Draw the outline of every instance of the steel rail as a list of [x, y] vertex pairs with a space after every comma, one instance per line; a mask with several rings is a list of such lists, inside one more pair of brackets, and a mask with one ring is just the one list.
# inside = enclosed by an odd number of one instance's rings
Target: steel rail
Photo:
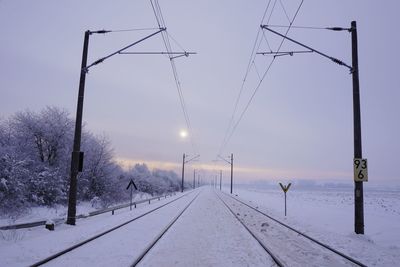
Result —
[[176, 201], [193, 192], [194, 191], [191, 191], [187, 193], [158, 207], [153, 209], [138, 216], [123, 223], [103, 232], [83, 241], [80, 242], [63, 250], [41, 260], [29, 266], [32, 267], [40, 266], [65, 254], [82, 246], [83, 245], [88, 243], [102, 236], [120, 228], [128, 224], [149, 214], [155, 211]]
[[230, 197], [240, 203], [250, 208], [267, 217], [277, 223], [291, 230], [317, 244], [344, 258], [357, 265], [362, 267], [366, 267], [368, 266], [355, 259], [327, 245], [309, 236], [278, 220], [265, 213], [238, 199], [224, 192], [222, 192], [226, 195]]
[[171, 227], [181, 216], [188, 208], [194, 201], [199, 195], [202, 192], [199, 192], [185, 207], [163, 230], [161, 232], [142, 252], [135, 260], [130, 266], [133, 267], [137, 265], [146, 255], [155, 245], [162, 237]]
[[232, 214], [242, 225], [251, 235], [261, 246], [271, 257], [276, 264], [280, 267], [284, 267], [283, 263], [279, 260], [279, 258], [272, 253], [258, 237], [247, 227], [233, 211], [226, 203], [218, 194], [216, 194], [217, 196], [225, 206]]

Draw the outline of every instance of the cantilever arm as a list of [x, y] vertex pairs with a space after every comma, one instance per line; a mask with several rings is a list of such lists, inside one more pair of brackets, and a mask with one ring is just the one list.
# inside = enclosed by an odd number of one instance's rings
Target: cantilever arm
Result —
[[345, 66], [350, 69], [350, 73], [351, 72], [353, 71], [353, 67], [352, 67], [340, 60], [336, 58], [330, 56], [317, 50], [310, 47], [284, 35], [269, 28], [268, 25], [261, 25], [259, 26], [263, 29], [265, 29], [294, 43], [312, 51], [316, 53], [333, 61], [334, 63]]

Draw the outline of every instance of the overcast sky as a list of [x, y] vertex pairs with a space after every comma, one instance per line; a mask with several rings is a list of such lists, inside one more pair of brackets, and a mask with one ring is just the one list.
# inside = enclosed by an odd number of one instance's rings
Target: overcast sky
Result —
[[[105, 133], [111, 139], [117, 161], [129, 164], [144, 162], [153, 167], [180, 169], [183, 152], [190, 155], [201, 154], [200, 161], [187, 166], [187, 176], [194, 168], [208, 170], [225, 168], [224, 177], [228, 177], [228, 163], [213, 162], [221, 146], [241, 86], [263, 14], [269, 1], [226, 0], [212, 1], [159, 0], [168, 32], [179, 44], [170, 41], [174, 50], [181, 51], [180, 46], [197, 54], [175, 60], [188, 113], [193, 131], [189, 133], [198, 150], [194, 152], [188, 138], [182, 139], [179, 134], [186, 126], [169, 60], [164, 55], [118, 55], [92, 68], [87, 76], [83, 118], [87, 129], [97, 134]], [[277, 57], [272, 65], [244, 116], [221, 154], [227, 156], [234, 152], [236, 178], [241, 181], [260, 179], [321, 179], [325, 181], [352, 181], [353, 137], [352, 94], [352, 78], [347, 69], [314, 53]], [[157, 24], [149, 1], [101, 1], [1, 0], [0, 5], [0, 113], [3, 118], [26, 109], [38, 111], [48, 105], [66, 108], [75, 117], [84, 30], [156, 28]], [[398, 66], [400, 41], [398, 14], [400, 4], [397, 0], [374, 1], [305, 0], [293, 25], [325, 27], [336, 26], [349, 27], [352, 20], [357, 20], [358, 32], [363, 150], [363, 156], [369, 160], [369, 183], [398, 181], [400, 124], [399, 126], [400, 75]], [[338, 58], [351, 65], [351, 33], [292, 28], [287, 35], [327, 54]], [[89, 63], [156, 31], [150, 30], [91, 35], [89, 47]], [[247, 77], [235, 119], [240, 115], [259, 82], [257, 71], [262, 75], [268, 67], [271, 57], [257, 55]], [[301, 1], [272, 0], [264, 22], [268, 19], [274, 2], [277, 2], [268, 24], [288, 25]], [[160, 34], [135, 46], [129, 51], [166, 51]], [[273, 50], [278, 49], [281, 39], [266, 32], [266, 37]], [[286, 41], [280, 51], [305, 50]], [[269, 50], [264, 39], [257, 51]], [[286, 28], [274, 28], [283, 33]]]

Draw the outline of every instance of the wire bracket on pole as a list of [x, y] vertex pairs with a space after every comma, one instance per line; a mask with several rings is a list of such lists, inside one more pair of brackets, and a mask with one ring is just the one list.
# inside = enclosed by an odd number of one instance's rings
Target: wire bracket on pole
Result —
[[[187, 160], [185, 160], [185, 164], [191, 161], [198, 161], [195, 159], [197, 159], [201, 156], [199, 154]], [[188, 155], [185, 156], [188, 157]]]
[[293, 56], [295, 54], [307, 53], [311, 53], [314, 51], [310, 50], [306, 50], [304, 51], [288, 51], [282, 52], [278, 51], [262, 52], [258, 52], [255, 54], [266, 55], [271, 55], [275, 58], [281, 56], [287, 56], [285, 55]]
[[219, 155], [217, 155], [217, 157], [229, 164], [231, 165], [231, 162], [227, 160], [221, 156]]
[[170, 56], [172, 55], [177, 55], [169, 58], [173, 59], [185, 56], [185, 57], [189, 57], [189, 55], [198, 54], [195, 52], [186, 52], [188, 51], [180, 52], [155, 52], [152, 51], [148, 52], [119, 52], [119, 54], [124, 55], [166, 55]]
[[353, 30], [350, 28], [334, 27], [327, 27], [324, 29], [335, 31], [346, 31], [350, 32]]
[[107, 33], [112, 32], [111, 30], [107, 30], [103, 29], [104, 30], [93, 31], [89, 31], [89, 34], [97, 33], [98, 34], [103, 34]]
[[[350, 66], [342, 61], [338, 59], [321, 52], [306, 45], [287, 36], [280, 33], [269, 28], [268, 25], [260, 25], [261, 29], [263, 29], [267, 30], [292, 42], [320, 55], [331, 60], [335, 63], [346, 67], [349, 68], [351, 74], [352, 72], [353, 74], [353, 67]], [[331, 29], [339, 30], [339, 27], [334, 27]]]
[[[139, 43], [152, 37], [153, 36], [158, 34], [166, 30], [166, 28], [160, 28], [159, 30], [141, 39], [126, 46], [118, 50], [117, 51], [106, 56], [97, 60], [88, 66], [86, 67], [86, 71], [93, 66], [103, 62], [105, 60], [117, 54], [119, 54], [123, 51]], [[104, 30], [100, 30], [102, 31], [96, 31], [91, 33], [96, 33], [101, 32], [99, 33], [108, 32]]]

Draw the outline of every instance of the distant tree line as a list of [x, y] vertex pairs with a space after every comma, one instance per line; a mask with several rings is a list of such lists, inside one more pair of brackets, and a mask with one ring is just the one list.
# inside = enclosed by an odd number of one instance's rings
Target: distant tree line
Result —
[[[19, 112], [7, 119], [0, 119], [0, 214], [6, 214], [21, 213], [25, 209], [35, 205], [51, 206], [57, 204], [67, 204], [69, 185], [70, 162], [73, 139], [74, 123], [66, 110], [54, 107], [47, 107], [38, 113], [30, 111]], [[85, 152], [83, 170], [78, 177], [78, 200], [83, 201], [100, 200], [103, 207], [127, 199], [128, 193], [125, 189], [130, 179], [134, 180], [140, 191], [152, 194], [159, 194], [179, 190], [180, 186], [177, 174], [171, 171], [159, 170], [150, 171], [145, 164], [138, 164], [126, 172], [113, 161], [113, 152], [109, 140], [104, 136], [96, 136], [84, 129], [82, 136], [81, 150]]]

